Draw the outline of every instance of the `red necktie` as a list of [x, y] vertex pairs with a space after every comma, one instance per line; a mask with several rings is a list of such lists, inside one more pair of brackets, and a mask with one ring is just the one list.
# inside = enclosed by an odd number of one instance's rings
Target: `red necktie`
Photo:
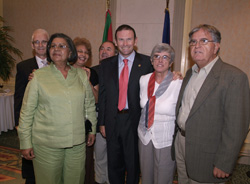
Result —
[[124, 109], [126, 105], [127, 92], [128, 84], [128, 77], [129, 73], [128, 64], [128, 59], [124, 59], [123, 62], [124, 62], [124, 66], [120, 75], [119, 82], [119, 99], [118, 108], [120, 111]]
[[154, 121], [155, 105], [156, 97], [154, 96], [153, 95], [154, 90], [155, 86], [155, 73], [153, 73], [150, 78], [148, 86], [148, 96], [149, 100], [148, 115], [148, 127], [147, 127], [148, 129], [152, 126]]

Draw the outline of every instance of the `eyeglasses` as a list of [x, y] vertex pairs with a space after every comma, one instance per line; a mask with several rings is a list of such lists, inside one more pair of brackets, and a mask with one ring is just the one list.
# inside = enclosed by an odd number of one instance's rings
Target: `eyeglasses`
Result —
[[154, 55], [153, 58], [155, 60], [160, 60], [161, 57], [163, 61], [169, 61], [171, 58], [169, 56], [165, 55], [162, 56], [158, 55]]
[[61, 44], [55, 45], [57, 44], [53, 44], [48, 47], [51, 49], [56, 49], [56, 48], [61, 50], [64, 49], [68, 48], [68, 46], [66, 45]]
[[35, 46], [39, 46], [41, 43], [43, 46], [47, 45], [48, 41], [44, 40], [41, 41], [37, 40], [32, 42]]
[[198, 42], [199, 44], [200, 45], [206, 45], [210, 42], [214, 42], [214, 40], [210, 40], [203, 38], [205, 39], [198, 40], [200, 41], [194, 40], [190, 40], [189, 43], [190, 46], [195, 46]]

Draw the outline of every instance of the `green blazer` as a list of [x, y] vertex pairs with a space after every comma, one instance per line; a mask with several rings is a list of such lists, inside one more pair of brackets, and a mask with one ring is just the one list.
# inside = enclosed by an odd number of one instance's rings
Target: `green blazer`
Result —
[[[33, 79], [28, 84], [25, 93], [22, 106], [19, 123], [18, 133], [20, 141], [20, 149], [25, 149], [32, 148], [32, 144], [42, 145], [54, 148], [60, 148], [71, 147], [85, 142], [85, 122], [86, 118], [90, 120], [92, 124], [92, 133], [95, 133], [96, 121], [95, 102], [93, 94], [86, 74], [83, 70], [72, 67], [68, 72], [66, 80], [52, 62], [49, 66], [35, 71]], [[78, 75], [81, 74], [82, 78]]]

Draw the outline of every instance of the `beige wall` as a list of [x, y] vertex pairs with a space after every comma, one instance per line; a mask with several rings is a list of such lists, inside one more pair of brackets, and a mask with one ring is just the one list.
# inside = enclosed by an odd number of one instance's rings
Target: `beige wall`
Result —
[[[138, 38], [138, 52], [145, 54], [150, 55], [153, 48], [155, 44], [162, 42], [162, 37], [164, 18], [165, 14], [164, 11], [166, 7], [166, 0], [116, 0], [115, 3], [116, 19], [114, 25], [115, 28], [122, 24], [128, 24], [132, 26], [135, 30]], [[170, 22], [172, 27], [174, 1], [170, 0], [169, 6], [170, 12]]]
[[[3, 15], [9, 25], [13, 26], [16, 31], [11, 34], [16, 40], [16, 46], [24, 53], [23, 60], [32, 56], [30, 42], [32, 31], [40, 27], [47, 29], [49, 33], [64, 32], [73, 38], [76, 36], [81, 36], [89, 39], [93, 48], [93, 58], [92, 66], [98, 64], [98, 48], [101, 43], [105, 19], [106, 4], [105, 0], [45, 0], [41, 1], [37, 0], [0, 0], [0, 10], [1, 8], [1, 1], [3, 1]], [[221, 52], [220, 54], [223, 60], [240, 68], [250, 76], [250, 67], [249, 63], [250, 59], [250, 44], [248, 40], [250, 29], [250, 14], [248, 13], [250, 9], [250, 0], [192, 0], [192, 7], [191, 28], [201, 23], [206, 23], [214, 25], [221, 31], [222, 35]], [[166, 0], [111, 0], [111, 7], [113, 30], [113, 34], [118, 26], [122, 24], [129, 24], [135, 28], [138, 38], [138, 52], [150, 55], [152, 49], [155, 44], [161, 42], [164, 17], [164, 9], [166, 6]], [[171, 27], [177, 30], [171, 30], [171, 34], [180, 31], [177, 26], [173, 26], [174, 12], [178, 15], [185, 11], [181, 2], [183, 0], [170, 0], [169, 8], [170, 10]], [[181, 59], [175, 61], [176, 65], [175, 70], [181, 70]], [[178, 18], [176, 24], [184, 24]], [[177, 42], [176, 38], [171, 40], [173, 45]], [[181, 50], [177, 51], [176, 56], [181, 55]]]
[[84, 37], [90, 40], [92, 45], [93, 55], [93, 60], [92, 65], [98, 64], [98, 54], [97, 56], [99, 45], [101, 44], [105, 20], [106, 5], [104, 0], [32, 0], [3, 0], [3, 13], [4, 17], [7, 21], [7, 24], [13, 26], [15, 32], [10, 34], [16, 39], [16, 46], [24, 53], [23, 60], [32, 57], [32, 51], [30, 43], [32, 33], [35, 29], [39, 28], [43, 28], [47, 30], [50, 34], [57, 32], [61, 32], [69, 35], [72, 39], [77, 36]]
[[3, 16], [3, 0], [0, 0], [0, 16]]
[[192, 20], [191, 27], [204, 23], [213, 25], [219, 29], [221, 33], [222, 37], [220, 55], [222, 59], [226, 62], [231, 64], [246, 72], [250, 81], [250, 43], [249, 39], [250, 27], [250, 0], [193, 0], [192, 15]]
[[[26, 59], [32, 57], [32, 52], [30, 44], [31, 36], [33, 31], [38, 28], [44, 28], [51, 34], [57, 32], [62, 32], [68, 34], [70, 37], [81, 36], [88, 38], [92, 45], [94, 58], [92, 62], [91, 66], [98, 64], [98, 49], [102, 39], [104, 25], [105, 21], [106, 1], [104, 0], [52, 0], [54, 1], [46, 0], [41, 1], [37, 0], [3, 0], [3, 11], [4, 17], [9, 25], [13, 26], [15, 32], [10, 34], [16, 39], [16, 47], [20, 49], [24, 54], [23, 59]], [[111, 0], [111, 7], [113, 30], [113, 34], [118, 26], [122, 24], [129, 24], [135, 28], [138, 38], [138, 52], [146, 54], [150, 54], [152, 49], [155, 44], [161, 42], [162, 38], [164, 15], [164, 11], [166, 7], [166, 0]], [[171, 25], [173, 18], [173, 13], [174, 1], [170, 0], [169, 7], [170, 11]], [[15, 69], [13, 72], [13, 78], [15, 75]]]

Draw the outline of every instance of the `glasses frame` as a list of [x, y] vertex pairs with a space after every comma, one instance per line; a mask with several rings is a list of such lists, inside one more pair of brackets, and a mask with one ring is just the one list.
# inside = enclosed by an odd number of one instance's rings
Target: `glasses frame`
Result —
[[[170, 61], [171, 59], [169, 56], [165, 55], [161, 56], [156, 54], [154, 55], [153, 56], [153, 60], [157, 60], [156, 61], [160, 60], [161, 57], [163, 61]], [[165, 58], [164, 59], [164, 57], [165, 57]]]
[[59, 45], [54, 44], [49, 46], [50, 49], [54, 49], [55, 50], [56, 49], [63, 50], [70, 47], [66, 46], [68, 45], [58, 44]]
[[36, 41], [32, 41], [32, 44], [36, 46], [39, 46], [41, 43], [43, 46], [47, 45], [48, 41], [44, 40], [41, 41], [37, 40]]
[[189, 45], [192, 46], [196, 46], [198, 42], [200, 46], [201, 45], [206, 45], [210, 42], [216, 42], [213, 40], [209, 40], [205, 38], [198, 40], [192, 40], [192, 38], [189, 42]]

